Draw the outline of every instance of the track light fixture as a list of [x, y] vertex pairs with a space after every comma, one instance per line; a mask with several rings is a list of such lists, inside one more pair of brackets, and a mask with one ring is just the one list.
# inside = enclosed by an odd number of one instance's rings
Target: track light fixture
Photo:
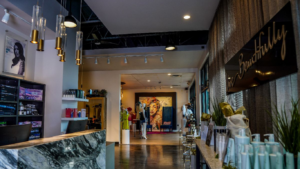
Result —
[[95, 60], [95, 64], [98, 64], [97, 57]]
[[2, 19], [2, 23], [3, 22], [7, 24], [10, 16], [10, 14], [9, 14], [7, 9], [4, 9], [5, 14], [4, 15]]
[[127, 58], [125, 56], [124, 61], [124, 63], [127, 64]]
[[164, 62], [163, 57], [162, 55], [160, 58], [161, 63], [162, 62]]
[[107, 64], [110, 64], [110, 58], [108, 56], [107, 60]]
[[144, 58], [144, 63], [147, 63], [147, 57]]

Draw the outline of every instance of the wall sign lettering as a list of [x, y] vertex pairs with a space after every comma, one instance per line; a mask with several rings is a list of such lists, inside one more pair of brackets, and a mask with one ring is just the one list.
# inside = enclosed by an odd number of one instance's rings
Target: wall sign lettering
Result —
[[236, 92], [260, 85], [269, 81], [297, 72], [297, 68], [294, 36], [290, 2], [284, 7], [249, 41], [225, 66], [227, 81], [227, 92], [228, 94]]

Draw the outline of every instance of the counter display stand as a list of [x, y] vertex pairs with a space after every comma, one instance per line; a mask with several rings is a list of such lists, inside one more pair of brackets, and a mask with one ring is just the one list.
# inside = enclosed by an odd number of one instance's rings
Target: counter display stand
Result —
[[[0, 125], [17, 125], [23, 122], [34, 122], [31, 133], [30, 140], [42, 138], [44, 137], [44, 112], [45, 84], [42, 84], [30, 81], [15, 78], [2, 75], [0, 75], [0, 84], [1, 88], [0, 93], [0, 108], [7, 107], [14, 107], [15, 111], [13, 112], [7, 109], [6, 110], [2, 109], [0, 111]], [[31, 100], [30, 96], [20, 99], [19, 97], [20, 93], [20, 88], [33, 89], [43, 90], [42, 100]], [[20, 114], [20, 102], [25, 106], [29, 104], [35, 106], [37, 113], [33, 115]]]

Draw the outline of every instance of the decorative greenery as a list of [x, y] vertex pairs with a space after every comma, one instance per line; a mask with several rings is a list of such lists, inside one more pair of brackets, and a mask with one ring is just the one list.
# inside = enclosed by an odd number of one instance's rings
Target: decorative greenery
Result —
[[104, 89], [103, 89], [99, 92], [102, 97], [106, 97], [107, 91]]
[[220, 108], [219, 103], [223, 102], [223, 100], [219, 101], [219, 100], [215, 98], [213, 101], [211, 101], [214, 112], [212, 114], [212, 120], [215, 122], [216, 126], [226, 126], [226, 119], [225, 119], [223, 114], [222, 111], [221, 106]]
[[237, 168], [233, 166], [229, 163], [226, 167], [226, 165], [222, 167], [224, 168], [222, 169], [237, 169]]
[[294, 154], [295, 157], [297, 157], [299, 151], [300, 153], [300, 122], [299, 105], [299, 101], [300, 100], [296, 101], [292, 99], [292, 107], [289, 112], [286, 111], [285, 106], [285, 104], [279, 111], [277, 104], [273, 104], [272, 108], [272, 112], [268, 111], [267, 111], [270, 116], [271, 116], [274, 128], [274, 133], [278, 140], [282, 145], [285, 149], [287, 151]]
[[196, 155], [196, 150], [197, 149], [193, 148], [191, 150], [191, 155]]
[[216, 154], [215, 158], [218, 159], [219, 158], [219, 154]]

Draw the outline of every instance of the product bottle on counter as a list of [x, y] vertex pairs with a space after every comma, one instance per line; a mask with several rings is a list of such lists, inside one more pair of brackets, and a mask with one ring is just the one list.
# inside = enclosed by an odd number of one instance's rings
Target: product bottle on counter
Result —
[[266, 150], [265, 154], [265, 158], [264, 160], [265, 166], [264, 164], [264, 169], [270, 169], [270, 163], [269, 154]]
[[264, 169], [265, 165], [265, 158], [266, 146], [264, 145], [260, 145], [259, 147], [259, 151], [257, 153], [258, 157], [258, 161], [257, 161], [259, 164], [260, 168], [258, 169]]
[[253, 145], [254, 155], [255, 157], [255, 155], [258, 150], [260, 145], [265, 145], [265, 143], [260, 141], [260, 134], [252, 134], [252, 138], [254, 135], [254, 137], [251, 143]]
[[277, 146], [281, 145], [277, 142], [275, 142], [274, 135], [275, 134], [265, 134], [264, 136], [270, 137], [268, 138], [270, 139], [266, 139], [264, 140], [266, 145], [266, 150], [270, 155], [271, 151], [271, 146], [274, 145], [279, 145]]
[[294, 155], [291, 153], [287, 152], [286, 155], [286, 169], [295, 169], [295, 167], [294, 164], [295, 166], [294, 161]]
[[235, 152], [234, 147], [235, 149], [234, 139], [230, 138], [229, 138], [228, 142], [227, 151], [227, 164], [232, 164], [230, 165], [235, 166]]
[[277, 163], [277, 154], [279, 151], [279, 146], [277, 145], [272, 145], [271, 148], [271, 153], [269, 154], [270, 162], [270, 168], [272, 169], [276, 169], [277, 165], [276, 167]]
[[284, 169], [284, 159], [283, 155], [279, 152], [277, 152], [276, 155], [277, 162], [276, 163], [276, 169]]
[[253, 153], [253, 149], [252, 145], [248, 144], [250, 145], [244, 145], [243, 152], [242, 150], [241, 157], [241, 169], [248, 168], [246, 169], [251, 169], [251, 166], [253, 166], [253, 163], [252, 162], [254, 161], [253, 157], [254, 159]]
[[243, 128], [239, 130], [239, 135], [236, 135], [235, 138], [235, 151], [236, 156], [235, 160], [237, 165], [236, 165], [238, 169], [241, 169], [241, 154], [243, 145], [251, 144], [250, 143], [250, 138], [246, 136], [246, 130], [247, 129]]

